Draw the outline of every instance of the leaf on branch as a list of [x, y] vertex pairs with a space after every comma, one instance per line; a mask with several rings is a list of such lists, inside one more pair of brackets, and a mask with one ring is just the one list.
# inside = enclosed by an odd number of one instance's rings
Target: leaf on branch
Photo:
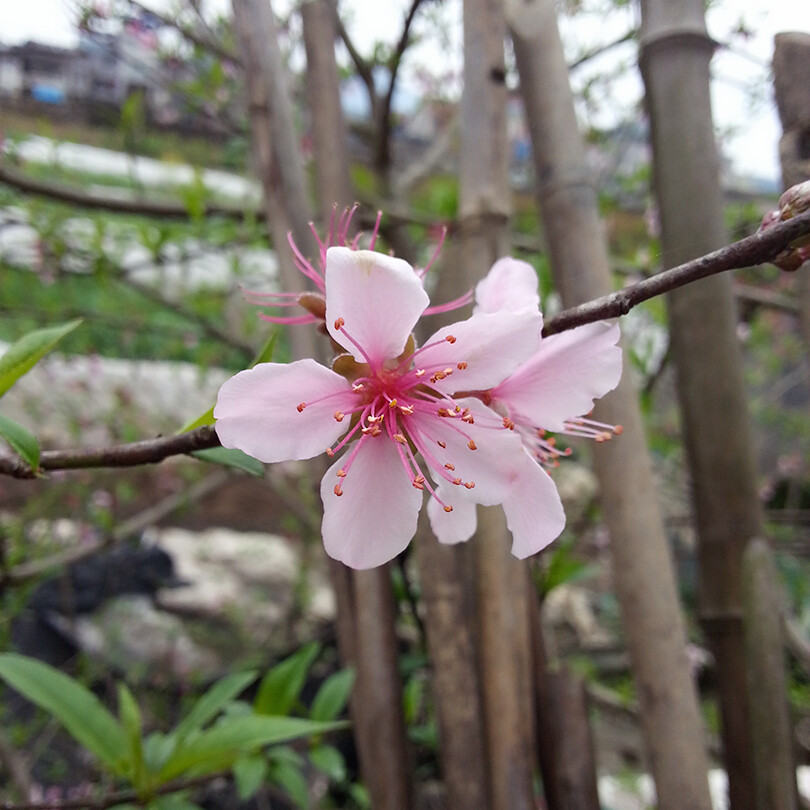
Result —
[[298, 718], [251, 715], [251, 716], [224, 717], [211, 728], [199, 734], [178, 749], [165, 764], [158, 775], [162, 784], [186, 773], [193, 768], [195, 773], [199, 775], [229, 767], [244, 754], [257, 751], [266, 746], [320, 734], [347, 727], [346, 723], [321, 723]]
[[0, 358], [0, 396], [4, 395], [9, 389], [64, 337], [76, 328], [82, 323], [82, 319], [78, 319], [58, 326], [35, 330], [28, 333], [13, 343]]
[[254, 709], [256, 713], [264, 715], [288, 715], [295, 706], [305, 682], [308, 671], [320, 652], [321, 646], [316, 642], [310, 642], [295, 653], [270, 669], [262, 680], [254, 702]]
[[[260, 363], [268, 362], [272, 361], [276, 346], [279, 334], [279, 330], [274, 330], [262, 348], [252, 361], [248, 367], [251, 368]], [[212, 425], [216, 422], [213, 414], [214, 406], [211, 406], [205, 413], [184, 425], [179, 432], [184, 433], [206, 425]]]
[[121, 726], [93, 693], [81, 684], [54, 668], [37, 660], [13, 653], [0, 654], [0, 678], [30, 701], [54, 716], [77, 741], [97, 757], [114, 774], [124, 775], [129, 768], [128, 758], [129, 747], [125, 733]]
[[262, 463], [240, 450], [234, 448], [230, 449], [221, 447], [217, 447], [197, 451], [190, 454], [199, 459], [208, 462], [238, 469], [257, 477], [262, 477], [264, 473], [264, 467]]
[[316, 695], [311, 706], [310, 717], [314, 720], [323, 722], [335, 720], [346, 706], [355, 681], [355, 672], [351, 668], [332, 674], [322, 685]]
[[40, 454], [40, 447], [38, 441], [28, 430], [18, 423], [0, 414], [0, 437], [6, 440], [13, 450], [20, 455], [35, 473], [39, 466]]

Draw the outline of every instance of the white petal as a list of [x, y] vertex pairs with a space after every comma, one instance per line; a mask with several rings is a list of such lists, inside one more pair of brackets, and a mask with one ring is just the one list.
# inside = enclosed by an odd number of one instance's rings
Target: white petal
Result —
[[[354, 251], [344, 247], [332, 247], [327, 250], [325, 278], [326, 300], [326, 324], [331, 336], [360, 362], [381, 363], [385, 360], [397, 357], [402, 351], [417, 321], [430, 301], [417, 274], [407, 262], [382, 254], [369, 251]], [[343, 318], [346, 332], [355, 341], [357, 346], [336, 329], [334, 323], [339, 318]]]
[[530, 264], [510, 257], [505, 257], [496, 261], [486, 277], [477, 284], [475, 291], [475, 304], [474, 312], [518, 311], [526, 308], [538, 310], [540, 301], [538, 290], [538, 280], [536, 271]]
[[[324, 515], [322, 529], [325, 548], [330, 556], [355, 569], [373, 568], [387, 562], [403, 551], [415, 534], [418, 514], [422, 500], [422, 492], [412, 486], [411, 481], [401, 462], [394, 443], [383, 435], [375, 438], [366, 437], [345, 478], [339, 478], [336, 474], [346, 461], [346, 455], [330, 467], [321, 482], [321, 495], [324, 505]], [[339, 483], [343, 491], [341, 496], [335, 495], [334, 488]]]
[[[289, 364], [265, 363], [239, 373], [225, 382], [219, 392], [214, 412], [217, 433], [224, 448], [237, 448], [264, 462], [307, 459], [325, 452], [348, 428], [349, 418], [340, 423], [334, 419], [335, 410], [349, 410], [356, 398], [348, 381], [309, 358]], [[300, 403], [321, 400], [308, 405], [300, 413], [297, 407]]]
[[503, 505], [508, 527], [513, 537], [512, 553], [515, 557], [523, 559], [543, 549], [559, 536], [565, 525], [565, 513], [556, 486], [546, 471], [542, 468], [526, 453], [522, 469], [510, 496], [504, 500]]
[[620, 335], [618, 325], [599, 322], [543, 338], [536, 353], [513, 374], [491, 392], [493, 397], [506, 405], [515, 420], [520, 417], [531, 425], [553, 431], [563, 429], [565, 420], [587, 414], [592, 408], [595, 400], [615, 388], [621, 376], [622, 364], [622, 352], [617, 344]]
[[437, 493], [445, 505], [452, 506], [454, 511], [448, 513], [436, 499], [431, 497], [428, 502], [428, 515], [432, 529], [437, 539], [443, 544], [454, 544], [467, 541], [474, 535], [477, 523], [476, 506], [474, 501], [452, 485], [442, 484], [437, 487]]
[[[481, 313], [439, 330], [425, 344], [425, 348], [415, 356], [416, 366], [427, 369], [427, 378], [435, 371], [452, 370], [452, 375], [431, 385], [442, 392], [484, 390], [492, 388], [505, 379], [532, 356], [539, 346], [542, 318], [535, 309], [518, 312]], [[454, 342], [447, 342], [446, 337], [456, 338]], [[467, 365], [459, 370], [458, 363]]]

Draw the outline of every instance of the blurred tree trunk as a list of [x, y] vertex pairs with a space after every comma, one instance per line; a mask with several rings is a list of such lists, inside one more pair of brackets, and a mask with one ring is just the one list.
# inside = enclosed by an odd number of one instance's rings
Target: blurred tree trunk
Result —
[[[669, 551], [657, 503], [657, 496], [636, 395], [628, 373], [618, 388], [599, 402], [597, 418], [625, 426], [622, 436], [594, 449], [594, 465], [600, 481], [603, 514], [610, 533], [614, 576], [642, 712], [643, 730], [661, 810], [710, 809], [701, 719], [685, 650], [686, 639]], [[509, 0], [506, 7], [533, 146], [539, 200], [555, 280], [566, 307], [605, 294], [611, 290], [607, 255], [593, 186], [576, 120], [553, 0]]]
[[[677, 290], [668, 295], [670, 338], [675, 363], [683, 433], [691, 479], [698, 539], [700, 619], [715, 659], [719, 691], [724, 749], [731, 810], [746, 810], [755, 807], [756, 792], [746, 680], [745, 644], [741, 597], [741, 564], [746, 545], [764, 531], [757, 487], [753, 438], [747, 410], [731, 276], [724, 273]], [[703, 0], [642, 0], [640, 59], [651, 126], [655, 191], [662, 225], [662, 261], [667, 268], [725, 245], [728, 240], [710, 100], [710, 63], [715, 45], [706, 32]]]
[[309, 107], [311, 112], [313, 146], [320, 219], [324, 223], [328, 222], [334, 207], [339, 211], [352, 204], [352, 197], [346, 129], [340, 104], [338, 68], [335, 57], [336, 24], [333, 0], [310, 0], [301, 5], [303, 32], [307, 63], [306, 75]]
[[[291, 232], [303, 253], [312, 252], [311, 234], [307, 230], [308, 208], [305, 196], [294, 205], [288, 205], [302, 188], [296, 180], [288, 195], [284, 179], [298, 174], [294, 168], [282, 175], [281, 166], [285, 159], [303, 168], [299, 151], [279, 155], [277, 140], [278, 121], [274, 121], [274, 93], [281, 91], [282, 101], [275, 101], [275, 106], [289, 106], [286, 90], [277, 75], [279, 64], [275, 28], [268, 0], [232, 0], [235, 33], [242, 57], [249, 111], [252, 162], [262, 185], [267, 224], [278, 262], [280, 287], [288, 292], [301, 289], [301, 277], [296, 268], [287, 245], [287, 234]], [[293, 358], [316, 356], [317, 334], [312, 330], [294, 329], [289, 332]], [[291, 113], [287, 122], [292, 126]]]
[[532, 643], [532, 666], [535, 683], [536, 707], [537, 749], [544, 790], [544, 797], [549, 810], [600, 810], [594, 745], [585, 689], [583, 679], [559, 661], [549, 661], [541, 620], [541, 608], [537, 595], [533, 593], [530, 599], [530, 611]]
[[743, 579], [742, 592], [745, 617], [745, 634], [755, 773], [757, 810], [796, 810], [798, 802], [793, 732], [788, 701], [788, 690], [784, 663], [785, 647], [783, 628], [784, 610], [778, 575], [769, 548], [763, 540], [756, 539], [749, 544], [743, 557], [742, 572]]
[[[511, 540], [501, 508], [478, 508], [478, 531], [468, 547], [474, 559], [478, 620], [478, 654], [483, 695], [485, 743], [490, 777], [490, 807], [494, 810], [529, 810], [534, 807], [532, 776], [533, 765], [531, 728], [532, 708], [529, 672], [530, 640], [528, 600], [528, 568], [510, 555]], [[508, 252], [507, 222], [510, 209], [504, 53], [505, 25], [499, 0], [464, 0], [464, 87], [461, 104], [460, 204], [459, 209], [460, 244], [459, 287], [468, 289], [488, 272], [494, 261]]]

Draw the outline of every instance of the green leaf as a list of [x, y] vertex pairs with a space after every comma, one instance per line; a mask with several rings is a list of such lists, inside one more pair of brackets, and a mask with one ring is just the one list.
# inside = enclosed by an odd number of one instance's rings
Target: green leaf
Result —
[[[274, 330], [262, 348], [252, 361], [248, 367], [251, 368], [260, 363], [271, 361], [274, 354], [278, 338], [279, 330]], [[179, 432], [184, 433], [206, 425], [211, 425], [215, 423], [213, 414], [214, 406], [211, 406], [205, 413], [184, 425]]]
[[145, 772], [143, 752], [142, 727], [142, 719], [140, 710], [134, 697], [125, 683], [121, 682], [118, 685], [118, 697], [119, 715], [129, 746], [129, 762], [130, 770], [129, 777], [137, 790], [143, 786]]
[[300, 768], [286, 761], [277, 761], [272, 763], [270, 767], [269, 780], [281, 787], [299, 807], [306, 808], [310, 806], [307, 782]]
[[34, 472], [38, 469], [40, 457], [40, 447], [36, 438], [24, 427], [15, 421], [0, 414], [0, 437], [6, 440], [13, 450], [21, 456]]
[[310, 719], [321, 722], [327, 722], [335, 720], [345, 708], [354, 685], [355, 673], [351, 668], [333, 674], [322, 684], [313, 701], [310, 712]]
[[190, 455], [207, 462], [235, 468], [261, 478], [264, 474], [264, 467], [262, 463], [236, 448], [215, 447], [197, 451]]
[[550, 556], [549, 563], [544, 575], [542, 575], [540, 585], [543, 597], [557, 586], [593, 577], [599, 571], [597, 567], [574, 556], [573, 551], [573, 541], [568, 541], [563, 543], [559, 543]]
[[254, 709], [257, 714], [281, 716], [288, 715], [296, 704], [310, 667], [319, 654], [321, 647], [317, 642], [309, 642], [295, 653], [269, 670], [262, 680], [254, 702]]
[[143, 749], [144, 762], [146, 770], [151, 774], [158, 773], [173, 753], [176, 748], [176, 738], [172, 735], [167, 735], [155, 730], [145, 738]]
[[214, 406], [211, 406], [205, 413], [184, 425], [179, 432], [182, 433], [188, 432], [197, 428], [208, 425], [213, 425], [215, 421], [213, 414]]
[[346, 766], [344, 758], [340, 751], [333, 746], [322, 744], [310, 749], [309, 756], [313, 766], [325, 773], [332, 781], [340, 783], [345, 782], [347, 775]]
[[261, 716], [256, 715], [247, 717], [222, 717], [213, 728], [202, 732], [179, 747], [164, 765], [159, 774], [159, 781], [165, 782], [178, 777], [192, 770], [196, 774], [210, 773], [219, 769], [229, 767], [243, 754], [257, 751], [265, 746], [311, 736], [347, 727], [345, 723], [320, 723], [298, 718]]
[[255, 680], [257, 673], [252, 671], [240, 672], [222, 678], [197, 700], [190, 712], [184, 717], [172, 731], [170, 736], [175, 738], [176, 743], [180, 743], [193, 733], [201, 730], [203, 726], [219, 714], [225, 706], [244, 690], [251, 683]]
[[0, 654], [0, 677], [29, 700], [56, 717], [76, 740], [90, 751], [109, 769], [117, 774], [125, 773], [128, 757], [128, 747], [125, 732], [113, 716], [101, 703], [96, 696], [81, 684], [47, 664], [13, 653]]
[[243, 801], [251, 798], [258, 790], [264, 782], [267, 776], [269, 768], [266, 758], [260, 755], [252, 755], [250, 756], [242, 757], [235, 761], [232, 769], [239, 798]]
[[26, 373], [65, 336], [79, 326], [82, 320], [78, 319], [61, 325], [37, 330], [28, 333], [13, 343], [0, 358], [0, 397], [21, 377]]

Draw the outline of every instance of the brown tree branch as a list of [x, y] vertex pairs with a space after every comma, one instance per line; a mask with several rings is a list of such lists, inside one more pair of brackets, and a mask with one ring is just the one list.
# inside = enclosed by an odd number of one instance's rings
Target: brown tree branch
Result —
[[103, 448], [94, 449], [60, 450], [45, 451], [41, 454], [39, 470], [34, 472], [20, 457], [0, 457], [0, 474], [26, 479], [36, 478], [39, 471], [135, 466], [158, 463], [171, 456], [191, 453], [220, 446], [220, 442], [213, 426], [204, 426], [189, 432]]
[[164, 795], [205, 785], [219, 778], [228, 777], [227, 771], [169, 782], [158, 787], [148, 796], [140, 796], [135, 790], [124, 790], [108, 793], [96, 799], [88, 798], [58, 800], [49, 802], [38, 802], [16, 803], [4, 801], [0, 805], [0, 810], [84, 810], [105, 810], [119, 804], [145, 804], [151, 801], [154, 797]]
[[728, 270], [744, 268], [771, 261], [798, 238], [810, 232], [810, 210], [725, 247], [650, 277], [632, 285], [581, 305], [561, 312], [548, 320], [543, 329], [544, 336], [568, 330], [591, 322], [618, 317], [626, 314], [640, 303], [693, 282]]
[[411, 0], [411, 4], [406, 14], [400, 36], [397, 42], [393, 53], [388, 61], [389, 79], [388, 89], [383, 97], [379, 111], [376, 164], [379, 170], [386, 173], [390, 165], [391, 155], [391, 135], [392, 129], [391, 108], [401, 62], [410, 41], [410, 31], [419, 8], [424, 0]]
[[[178, 493], [173, 493], [119, 524], [105, 538], [56, 552], [45, 557], [16, 565], [0, 573], [0, 588], [7, 586], [17, 586], [41, 577], [63, 567], [74, 564], [119, 544], [134, 535], [155, 524], [180, 507], [195, 503], [220, 488], [234, 476], [233, 471], [220, 469]], [[0, 736], [0, 760], [3, 760], [2, 738]]]
[[[547, 336], [600, 320], [623, 316], [639, 304], [656, 296], [717, 273], [751, 266], [772, 260], [798, 238], [810, 232], [810, 211], [809, 211], [704, 256], [653, 276], [603, 297], [563, 311], [547, 320], [542, 333]], [[40, 470], [46, 470], [134, 466], [159, 462], [172, 455], [187, 454], [199, 450], [219, 446], [219, 440], [213, 427], [206, 426], [187, 433], [93, 450], [44, 451], [40, 461]], [[34, 478], [37, 474], [19, 457], [0, 458], [0, 473], [19, 478]]]
[[[24, 193], [45, 196], [55, 200], [90, 209], [103, 209], [109, 212], [150, 216], [158, 218], [189, 218], [190, 214], [186, 206], [179, 202], [150, 200], [141, 198], [122, 199], [103, 195], [62, 184], [38, 180], [0, 163], [0, 183], [4, 184]], [[260, 219], [264, 216], [262, 210], [233, 206], [228, 206], [206, 203], [204, 207], [204, 216], [221, 216], [234, 219], [243, 219], [248, 213]]]
[[[130, 5], [153, 16], [166, 26], [175, 29], [186, 39], [194, 45], [208, 51], [212, 54], [241, 67], [241, 61], [238, 55], [224, 46], [212, 36], [210, 29], [204, 36], [190, 27], [173, 18], [145, 5], [137, 0], [129, 0]], [[205, 22], [200, 15], [199, 11], [195, 6], [194, 10], [201, 22]]]

